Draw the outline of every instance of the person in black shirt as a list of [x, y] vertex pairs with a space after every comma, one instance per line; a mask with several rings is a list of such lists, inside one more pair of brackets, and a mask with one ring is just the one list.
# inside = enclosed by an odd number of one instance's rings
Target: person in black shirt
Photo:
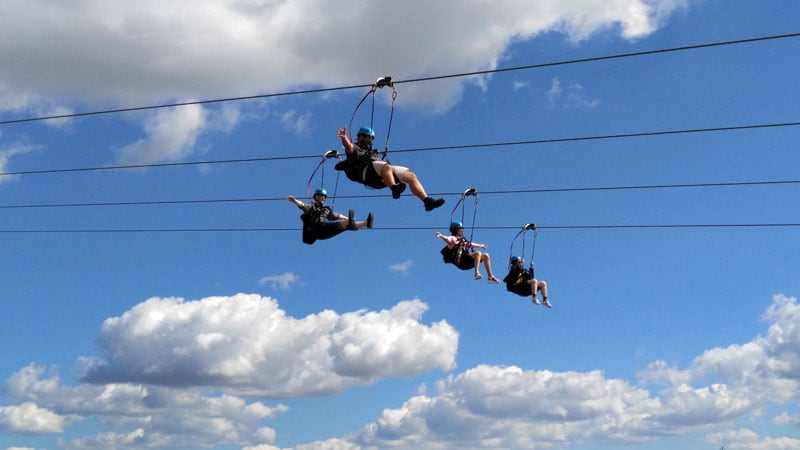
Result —
[[507, 290], [521, 296], [527, 296], [532, 295], [532, 302], [537, 305], [540, 304], [536, 294], [538, 290], [542, 292], [542, 304], [550, 309], [552, 306], [548, 299], [547, 284], [544, 280], [538, 280], [534, 277], [533, 262], [531, 260], [530, 269], [523, 268], [524, 260], [518, 256], [512, 256], [510, 260], [510, 265], [509, 272], [503, 280], [506, 284]]
[[358, 131], [355, 144], [347, 137], [346, 128], [338, 128], [337, 133], [340, 138], [346, 154], [347, 159], [336, 165], [338, 170], [344, 170], [348, 178], [352, 180], [373, 188], [379, 189], [387, 186], [391, 188], [393, 198], [397, 200], [405, 189], [407, 184], [414, 195], [423, 201], [426, 211], [430, 211], [439, 207], [446, 201], [441, 198], [435, 199], [428, 196], [424, 188], [414, 172], [406, 167], [394, 165], [382, 160], [376, 156], [376, 151], [371, 148], [375, 135], [373, 129], [368, 126], [363, 126]]
[[357, 230], [366, 227], [373, 228], [374, 217], [371, 211], [365, 221], [355, 221], [354, 216], [354, 210], [350, 209], [348, 217], [337, 213], [324, 204], [328, 192], [324, 189], [317, 189], [313, 195], [314, 203], [304, 203], [291, 195], [287, 195], [287, 200], [293, 203], [304, 212], [301, 216], [303, 223], [302, 241], [307, 244], [312, 244], [317, 240], [323, 240], [331, 238], [346, 230]]

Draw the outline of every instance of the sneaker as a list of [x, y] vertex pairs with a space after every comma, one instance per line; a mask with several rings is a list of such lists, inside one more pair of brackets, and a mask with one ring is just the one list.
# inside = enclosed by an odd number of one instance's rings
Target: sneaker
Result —
[[355, 213], [353, 209], [350, 209], [348, 213], [348, 224], [347, 229], [350, 230], [357, 230], [356, 220], [354, 219]]
[[479, 273], [477, 273], [474, 275], [474, 279], [476, 280], [480, 280], [482, 277], [483, 276]]
[[495, 277], [491, 277], [487, 280], [489, 284], [498, 284], [499, 282], [499, 280]]
[[441, 206], [445, 203], [445, 200], [441, 198], [437, 199], [434, 199], [430, 197], [426, 197], [423, 201], [424, 202], [425, 210], [427, 211], [431, 211]]
[[539, 305], [541, 304], [538, 299], [534, 296], [532, 299], [532, 303], [535, 305]]
[[549, 308], [552, 308], [552, 306], [548, 299], [546, 298], [544, 298], [542, 302], [543, 305]]
[[392, 198], [395, 199], [399, 199], [402, 193], [405, 189], [406, 188], [406, 184], [401, 182], [399, 182], [394, 185], [390, 187], [392, 194]]
[[374, 215], [370, 212], [366, 220], [366, 224], [367, 228], [372, 229], [373, 227], [374, 219]]

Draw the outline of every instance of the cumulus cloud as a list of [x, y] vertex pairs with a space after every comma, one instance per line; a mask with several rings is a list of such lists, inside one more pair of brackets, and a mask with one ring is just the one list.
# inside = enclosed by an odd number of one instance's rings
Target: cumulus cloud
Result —
[[[630, 41], [652, 33], [675, 11], [685, 7], [685, 0], [610, 0], [603, 2], [509, 0], [501, 3], [469, 0], [386, 2], [306, 0], [301, 1], [208, 0], [165, 2], [154, 0], [82, 0], [79, 9], [55, 0], [5, 0], [0, 7], [0, 60], [4, 61], [0, 82], [0, 110], [31, 116], [69, 114], [75, 109], [106, 109], [157, 104], [280, 93], [310, 87], [330, 87], [366, 83], [386, 74], [401, 79], [496, 69], [514, 41], [531, 39], [542, 33], [559, 32], [576, 44], [599, 32], [610, 32]], [[142, 122], [145, 137], [117, 148], [115, 164], [144, 164], [179, 161], [197, 153], [198, 136], [213, 131], [230, 132], [243, 117], [236, 108], [192, 105], [159, 112]], [[455, 105], [468, 85], [487, 90], [488, 74], [405, 84], [397, 105], [435, 113], [445, 112]], [[290, 110], [277, 115], [283, 127], [293, 133], [308, 134], [312, 113]], [[579, 107], [592, 108], [596, 103], [572, 92], [567, 99]], [[58, 119], [46, 123], [58, 126], [66, 122]]]
[[708, 379], [714, 379], [735, 386], [747, 386], [753, 393], [771, 401], [783, 402], [800, 397], [800, 355], [798, 351], [800, 344], [800, 307], [796, 299], [782, 295], [775, 295], [772, 304], [764, 315], [764, 320], [771, 322], [766, 336], [759, 336], [746, 343], [708, 350], [694, 360], [689, 368], [683, 370], [669, 365], [663, 361], [655, 361], [638, 376], [644, 382], [663, 382], [675, 385]]
[[[29, 419], [27, 432], [61, 433], [64, 423], [81, 421], [89, 417], [102, 417], [101, 424], [110, 430], [72, 440], [68, 448], [196, 448], [227, 443], [270, 443], [274, 441], [275, 430], [262, 426], [262, 421], [272, 419], [287, 412], [288, 408], [283, 405], [270, 407], [261, 402], [248, 402], [241, 398], [225, 394], [209, 396], [192, 389], [175, 389], [135, 384], [111, 384], [99, 385], [81, 384], [75, 387], [64, 386], [56, 373], [47, 374], [43, 366], [29, 365], [12, 375], [3, 386], [6, 396], [13, 402], [19, 402], [18, 406], [0, 408], [0, 417], [5, 416], [7, 411], [25, 410], [30, 418], [34, 416], [39, 420]], [[16, 432], [27, 431], [17, 426]]]
[[265, 276], [258, 281], [261, 285], [270, 284], [274, 288], [288, 289], [290, 286], [299, 282], [300, 276], [290, 272], [286, 272], [282, 274]]
[[722, 386], [697, 389], [685, 387], [654, 396], [647, 390], [630, 385], [625, 381], [607, 378], [599, 371], [582, 373], [574, 372], [526, 371], [514, 366], [508, 367], [482, 365], [438, 382], [435, 396], [419, 395], [408, 400], [399, 409], [386, 409], [379, 419], [352, 437], [353, 441], [366, 447], [375, 446], [379, 448], [394, 445], [409, 448], [544, 448], [582, 441], [642, 442], [658, 436], [684, 434], [741, 413], [750, 403], [741, 400], [745, 392], [730, 392]]
[[[241, 294], [230, 297], [214, 297], [193, 301], [171, 298], [152, 298], [122, 315], [105, 321], [97, 341], [104, 358], [81, 358], [81, 365], [86, 368], [85, 381], [73, 387], [63, 384], [57, 371], [31, 363], [10, 376], [3, 386], [5, 405], [0, 407], [0, 432], [39, 434], [63, 432], [66, 425], [100, 417], [97, 434], [72, 439], [65, 446], [74, 449], [120, 448], [198, 448], [219, 445], [236, 445], [271, 449], [277, 432], [263, 423], [289, 411], [285, 405], [269, 406], [259, 401], [247, 401], [243, 395], [292, 397], [333, 393], [350, 386], [374, 382], [382, 377], [415, 375], [435, 368], [452, 369], [459, 335], [444, 321], [426, 326], [419, 321], [427, 306], [419, 300], [404, 301], [389, 310], [343, 313], [325, 311], [300, 319], [288, 318], [273, 299]], [[319, 447], [316, 443], [307, 448], [354, 448], [336, 438]]]
[[195, 301], [185, 301], [179, 298], [153, 298], [136, 306], [121, 316], [108, 319], [103, 324], [97, 343], [103, 356], [99, 358], [87, 358], [85, 380], [91, 383], [142, 383], [170, 386], [217, 386], [230, 391], [270, 397], [292, 397], [335, 393], [349, 386], [371, 383], [383, 377], [410, 376], [434, 369], [453, 369], [459, 334], [444, 320], [428, 326], [418, 321], [428, 306], [419, 300], [403, 301], [391, 309], [374, 312], [364, 310], [341, 314], [328, 310], [299, 319], [288, 317], [273, 299], [252, 295], [239, 294], [231, 297], [211, 297]]
[[[42, 367], [31, 365], [12, 375], [2, 388], [10, 405], [0, 408], [0, 428], [30, 432], [57, 432], [67, 424], [92, 416], [101, 417], [106, 430], [70, 441], [70, 448], [166, 448], [234, 444], [253, 450], [276, 450], [276, 431], [261, 422], [285, 413], [289, 408], [245, 401], [236, 391], [275, 396], [315, 395], [387, 376], [412, 375], [435, 367], [451, 369], [457, 335], [445, 322], [426, 326], [418, 322], [426, 306], [418, 300], [401, 302], [389, 310], [338, 314], [329, 310], [300, 319], [287, 318], [272, 299], [242, 294], [231, 297], [215, 297], [194, 301], [153, 298], [104, 323], [98, 342], [105, 358], [88, 360], [87, 382], [70, 388]], [[295, 446], [296, 450], [380, 448], [506, 448], [533, 449], [566, 446], [576, 442], [639, 443], [727, 426], [739, 419], [760, 420], [766, 407], [776, 403], [795, 404], [800, 397], [790, 382], [798, 378], [794, 365], [800, 356], [800, 341], [797, 300], [778, 295], [763, 317], [769, 322], [768, 333], [747, 343], [704, 353], [685, 371], [659, 364], [644, 371], [640, 380], [668, 384], [657, 391], [606, 376], [599, 369], [587, 372], [527, 370], [514, 366], [480, 365], [439, 380], [431, 387], [424, 386], [398, 407], [385, 409], [376, 420], [349, 435]], [[798, 439], [790, 437], [761, 437], [747, 429], [709, 432], [705, 441], [731, 449], [784, 450], [797, 448]], [[797, 417], [790, 409], [771, 419], [778, 426], [796, 426]], [[436, 349], [433, 353], [452, 352], [441, 360], [421, 349]], [[201, 389], [229, 392], [209, 397]], [[207, 384], [215, 383], [207, 388], [186, 387]], [[788, 391], [770, 393], [775, 386]], [[284, 354], [275, 349], [289, 347]]]
[[[612, 0], [601, 2], [511, 0], [502, 3], [465, 0], [390, 2], [347, 1], [334, 3], [320, 0], [302, 2], [276, 1], [203, 0], [184, 2], [84, 0], [79, 8], [54, 0], [6, 0], [0, 15], [0, 60], [6, 61], [0, 83], [11, 92], [29, 92], [29, 98], [59, 99], [64, 105], [77, 101], [89, 104], [146, 104], [167, 99], [246, 95], [264, 91], [277, 92], [296, 86], [329, 86], [364, 82], [385, 74], [405, 77], [464, 72], [495, 68], [512, 42], [552, 31], [564, 33], [574, 43], [602, 31], [617, 33], [624, 39], [636, 39], [650, 34], [676, 10], [685, 7], [685, 0]], [[481, 79], [442, 82], [428, 88], [414, 88], [402, 100], [438, 110], [456, 101], [465, 84]]]
[[[796, 299], [778, 295], [764, 317], [771, 323], [767, 337], [758, 337], [748, 344], [732, 347], [726, 356], [713, 352], [716, 357], [700, 356], [686, 373], [658, 364], [655, 373], [643, 373], [643, 379], [670, 385], [656, 392], [623, 380], [607, 378], [601, 371], [579, 372], [556, 372], [544, 370], [526, 370], [513, 366], [480, 365], [438, 381], [433, 395], [424, 389], [397, 408], [385, 409], [377, 419], [345, 439], [360, 448], [389, 447], [431, 449], [448, 448], [508, 448], [531, 449], [565, 446], [575, 442], [641, 443], [666, 436], [680, 436], [718, 426], [723, 426], [743, 417], [757, 418], [769, 402], [796, 402], [800, 395], [785, 378], [799, 378], [793, 366], [800, 356], [800, 336], [796, 331], [800, 323]], [[706, 441], [730, 448], [774, 450], [795, 449], [799, 443], [794, 437], [760, 438], [748, 429], [710, 434]], [[772, 420], [775, 424], [793, 425], [797, 417], [785, 412]], [[754, 346], [764, 349], [764, 355], [740, 349]], [[707, 379], [722, 381], [692, 387], [691, 382], [701, 382]], [[779, 388], [789, 390], [770, 394], [764, 389]], [[650, 376], [664, 374], [665, 369], [670, 372], [666, 378]]]
[[789, 425], [800, 426], [800, 416], [795, 416], [791, 415], [786, 412], [783, 412], [778, 416], [773, 419], [773, 423], [777, 425]]
[[46, 409], [38, 407], [34, 402], [26, 402], [19, 405], [4, 407], [0, 406], [0, 431], [10, 433], [39, 434], [58, 433], [63, 431], [65, 420], [58, 415]]
[[724, 432], [710, 434], [705, 441], [715, 445], [720, 445], [729, 450], [791, 450], [800, 448], [800, 439], [784, 437], [774, 438], [763, 438], [751, 430], [742, 428], [744, 429], [732, 430]]

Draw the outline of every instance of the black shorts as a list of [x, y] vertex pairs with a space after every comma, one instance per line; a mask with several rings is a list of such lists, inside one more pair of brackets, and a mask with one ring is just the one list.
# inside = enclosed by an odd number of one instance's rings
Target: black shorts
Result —
[[458, 265], [455, 261], [451, 262], [457, 267], [462, 270], [469, 270], [475, 268], [475, 263], [474, 258], [467, 253], [468, 252], [463, 252]]
[[322, 240], [329, 239], [346, 230], [339, 228], [339, 222], [330, 221], [332, 222], [319, 223], [309, 227], [304, 227], [302, 237], [302, 241], [307, 244], [312, 244], [317, 240]]
[[508, 291], [516, 294], [520, 296], [532, 296], [532, 287], [528, 282], [524, 282], [516, 285], [506, 285]]

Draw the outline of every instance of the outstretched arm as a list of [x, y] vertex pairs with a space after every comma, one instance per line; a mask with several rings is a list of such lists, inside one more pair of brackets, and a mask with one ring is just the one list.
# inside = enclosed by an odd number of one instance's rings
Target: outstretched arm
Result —
[[442, 239], [446, 244], [447, 242], [448, 247], [450, 247], [452, 243], [451, 236], [448, 236], [443, 234], [439, 232], [435, 232], [435, 237]]
[[303, 207], [304, 203], [293, 196], [292, 195], [288, 195], [287, 198], [287, 200], [293, 203], [297, 206], [301, 208]]
[[337, 130], [337, 134], [340, 138], [343, 146], [347, 155], [350, 155], [353, 151], [353, 144], [347, 135], [346, 128], [342, 127]]

